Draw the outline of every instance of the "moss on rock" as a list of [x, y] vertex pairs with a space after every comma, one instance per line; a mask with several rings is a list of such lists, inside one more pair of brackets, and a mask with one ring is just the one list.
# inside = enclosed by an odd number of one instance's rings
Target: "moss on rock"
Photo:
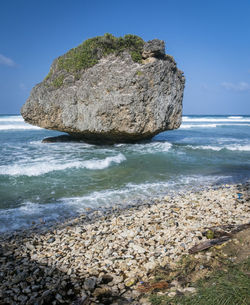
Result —
[[72, 49], [62, 56], [58, 58], [58, 68], [66, 70], [68, 72], [77, 72], [83, 69], [89, 68], [95, 65], [101, 58], [113, 53], [114, 54], [118, 55], [126, 50], [130, 52], [132, 59], [136, 62], [140, 62], [142, 59], [142, 51], [144, 43], [143, 39], [135, 35], [128, 34], [123, 37], [115, 37], [111, 34], [107, 33], [103, 36], [98, 36], [87, 40], [77, 47]]
[[52, 85], [56, 88], [60, 88], [62, 86], [64, 78], [64, 75], [61, 75], [57, 77], [53, 80]]
[[[111, 54], [115, 54], [117, 56], [126, 50], [130, 53], [131, 57], [134, 62], [142, 62], [142, 53], [143, 47], [145, 43], [139, 36], [128, 34], [123, 37], [116, 37], [111, 34], [107, 33], [102, 36], [98, 36], [93, 38], [88, 39], [78, 46], [70, 50], [65, 54], [59, 57], [57, 61], [57, 71], [63, 71], [74, 74], [76, 77], [81, 70], [87, 69], [97, 64], [100, 59], [107, 56]], [[51, 80], [52, 87], [59, 88], [63, 83], [63, 77], [64, 76], [60, 75], [60, 80], [57, 76], [54, 80], [51, 70], [44, 80]]]

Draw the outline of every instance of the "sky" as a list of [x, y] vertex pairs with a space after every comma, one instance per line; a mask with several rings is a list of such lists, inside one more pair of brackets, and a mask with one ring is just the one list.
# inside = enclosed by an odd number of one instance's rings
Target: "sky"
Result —
[[157, 38], [165, 41], [167, 54], [174, 56], [178, 66], [184, 73], [186, 80], [183, 103], [183, 114], [250, 114], [250, 0], [211, 0], [207, 1], [197, 0], [159, 0], [155, 1], [141, 0], [48, 0], [1, 0], [0, 5], [0, 114], [18, 114], [34, 85], [42, 81], [49, 71], [50, 65], [54, 59], [89, 38], [107, 33], [111, 33], [116, 36], [122, 36], [126, 34], [134, 34], [140, 36], [146, 41]]

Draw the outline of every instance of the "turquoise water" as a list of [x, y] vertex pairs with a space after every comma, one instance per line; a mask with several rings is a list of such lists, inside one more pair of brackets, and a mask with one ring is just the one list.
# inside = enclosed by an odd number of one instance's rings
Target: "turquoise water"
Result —
[[184, 116], [180, 129], [166, 132], [160, 134], [150, 141], [136, 144], [121, 144], [109, 146], [99, 146], [83, 143], [41, 143], [42, 138], [59, 135], [59, 132], [45, 130], [26, 124], [20, 116], [13, 116], [1, 115], [0, 120], [0, 228], [0, 232], [27, 227], [42, 220], [47, 222], [58, 220], [62, 217], [69, 217], [85, 211], [88, 207], [93, 208], [111, 207], [117, 204], [125, 205], [158, 195], [163, 195], [176, 191], [184, 191], [191, 188], [197, 188], [222, 183], [241, 182], [250, 178], [250, 116]]

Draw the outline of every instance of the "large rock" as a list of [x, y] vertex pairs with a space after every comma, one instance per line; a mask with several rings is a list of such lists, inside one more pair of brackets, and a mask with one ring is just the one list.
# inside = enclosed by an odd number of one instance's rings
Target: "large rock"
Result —
[[[48, 76], [32, 89], [30, 96], [22, 108], [21, 113], [26, 122], [45, 128], [66, 132], [74, 137], [93, 142], [108, 142], [112, 143], [134, 141], [150, 138], [163, 131], [177, 128], [181, 125], [182, 109], [182, 103], [185, 80], [182, 72], [177, 69], [174, 59], [170, 56], [165, 54], [165, 46], [163, 41], [156, 39], [146, 42], [136, 36], [127, 35], [122, 38], [116, 38], [109, 34], [88, 40], [81, 45], [55, 60], [52, 65]], [[101, 41], [102, 45], [97, 44]]]

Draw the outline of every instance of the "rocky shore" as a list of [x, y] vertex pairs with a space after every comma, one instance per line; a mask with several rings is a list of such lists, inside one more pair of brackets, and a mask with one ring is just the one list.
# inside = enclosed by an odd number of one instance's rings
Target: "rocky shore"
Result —
[[148, 304], [141, 291], [137, 289], [140, 283], [148, 281], [154, 269], [158, 266], [165, 267], [174, 263], [193, 246], [208, 239], [204, 234], [205, 230], [214, 226], [247, 224], [250, 220], [249, 206], [250, 192], [250, 182], [242, 185], [225, 185], [218, 187], [213, 187], [196, 192], [191, 191], [184, 194], [171, 195], [148, 202], [125, 209], [114, 208], [112, 213], [97, 211], [90, 214], [86, 213], [78, 217], [50, 227], [36, 227], [20, 232], [2, 234], [0, 238], [0, 304], [79, 304]]

